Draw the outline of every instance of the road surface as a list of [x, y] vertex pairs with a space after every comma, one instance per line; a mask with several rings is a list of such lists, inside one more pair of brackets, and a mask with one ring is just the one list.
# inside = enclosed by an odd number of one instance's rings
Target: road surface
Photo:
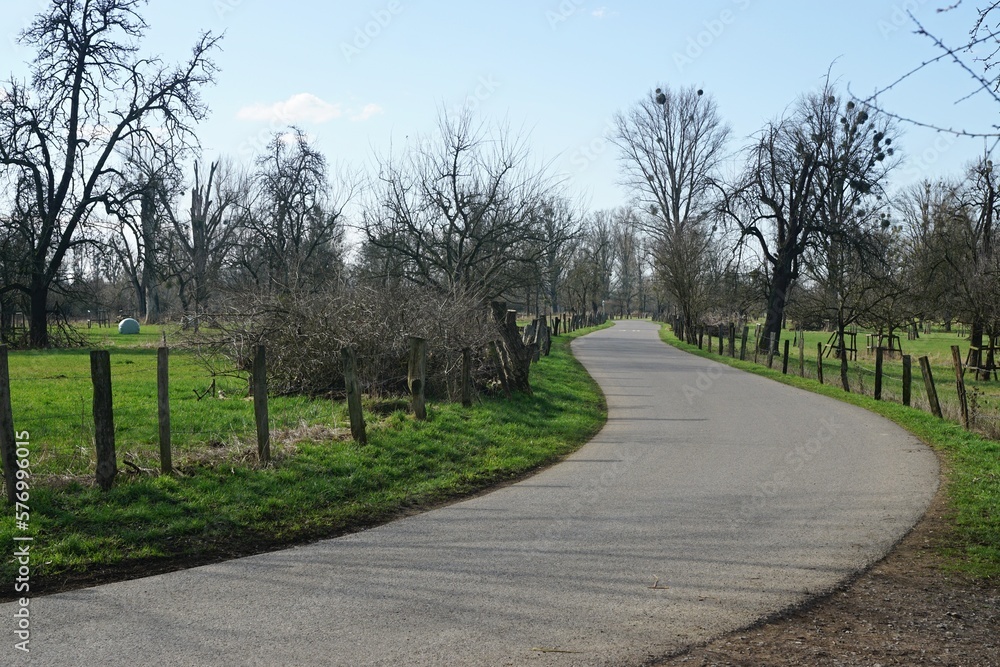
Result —
[[383, 665], [609, 665], [633, 667], [788, 608], [829, 589], [884, 555], [921, 516], [937, 488], [938, 468], [934, 454], [900, 428], [866, 411], [685, 354], [658, 341], [656, 326], [645, 322], [623, 322], [573, 342], [574, 352], [604, 389], [610, 409], [609, 423], [594, 440], [565, 461], [533, 477], [490, 494], [339, 539], [179, 572], [31, 600], [31, 654], [14, 650], [14, 604], [1, 605], [0, 665], [340, 665], [353, 667]]

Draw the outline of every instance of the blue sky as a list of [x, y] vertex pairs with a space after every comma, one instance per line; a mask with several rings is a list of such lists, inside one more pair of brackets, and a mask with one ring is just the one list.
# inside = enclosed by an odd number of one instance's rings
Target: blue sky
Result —
[[[715, 96], [733, 131], [733, 152], [748, 142], [747, 137], [791, 106], [799, 95], [820, 86], [829, 67], [843, 89], [867, 95], [939, 53], [927, 38], [915, 35], [907, 10], [940, 36], [957, 44], [965, 38], [976, 9], [967, 0], [945, 15], [935, 11], [953, 0], [838, 1], [742, 0], [631, 2], [608, 0], [519, 0], [471, 2], [415, 0], [331, 1], [283, 0], [151, 0], [146, 16], [152, 27], [143, 49], [177, 61], [185, 56], [200, 30], [225, 31], [217, 85], [204, 93], [213, 115], [199, 130], [207, 159], [224, 155], [246, 162], [272, 131], [294, 122], [310, 134], [332, 163], [358, 170], [369, 169], [376, 154], [433, 130], [438, 112], [471, 105], [485, 122], [502, 122], [527, 135], [536, 161], [548, 164], [570, 195], [592, 209], [626, 204], [629, 194], [619, 187], [616, 150], [605, 138], [614, 115], [657, 85], [697, 85]], [[981, 96], [956, 105], [974, 86], [955, 65], [940, 63], [881, 98], [893, 111], [950, 127], [990, 129], [1000, 116], [1000, 105]], [[984, 140], [956, 140], [945, 135], [905, 127], [896, 144], [908, 158], [894, 177], [897, 184], [958, 173], [965, 162], [983, 151]], [[30, 52], [13, 44], [13, 37], [43, 3], [39, 0], [0, 0], [4, 38], [0, 46], [0, 74], [21, 73]]]

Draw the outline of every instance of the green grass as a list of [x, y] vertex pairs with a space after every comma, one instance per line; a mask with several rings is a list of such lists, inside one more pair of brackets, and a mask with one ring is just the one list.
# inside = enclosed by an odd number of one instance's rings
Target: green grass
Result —
[[[266, 550], [338, 534], [383, 522], [415, 507], [428, 507], [519, 477], [555, 461], [587, 442], [606, 421], [606, 406], [599, 388], [569, 352], [569, 341], [587, 330], [553, 339], [552, 354], [532, 368], [533, 396], [519, 395], [510, 400], [485, 398], [467, 409], [452, 403], [431, 403], [428, 422], [418, 422], [400, 409], [382, 418], [369, 414], [369, 444], [363, 447], [341, 437], [308, 438], [279, 447], [274, 465], [261, 468], [239, 448], [220, 447], [217, 456], [190, 458], [181, 476], [121, 475], [113, 490], [103, 493], [76, 477], [63, 484], [45, 484], [31, 490], [32, 591], [54, 590], [63, 584], [132, 576]], [[244, 400], [180, 402], [173, 419], [188, 419], [195, 429], [238, 423], [246, 409]], [[149, 349], [122, 349], [112, 357], [136, 374], [121, 384], [122, 412], [129, 413], [129, 390], [141, 394], [151, 360]], [[336, 423], [339, 409], [329, 401], [301, 401], [297, 409], [317, 412], [312, 422]], [[32, 460], [42, 455], [55, 432], [38, 429], [31, 432]], [[81, 361], [74, 352], [46, 353], [58, 359], [70, 377], [81, 373]], [[0, 521], [0, 543], [11, 545], [15, 520], [9, 511]], [[137, 423], [120, 427], [141, 440], [147, 429], [134, 406]], [[17, 568], [9, 555], [0, 567], [0, 580], [11, 581]], [[51, 372], [42, 354], [26, 366], [37, 372]], [[241, 406], [240, 418], [229, 414], [229, 403]], [[206, 411], [192, 416], [182, 416], [187, 409]], [[48, 398], [58, 404], [58, 391], [51, 391]], [[194, 363], [178, 355], [177, 364]]]
[[[13, 415], [17, 430], [28, 430], [36, 446], [32, 461], [34, 475], [44, 477], [77, 476], [94, 472], [92, 400], [89, 349], [37, 351], [13, 351], [9, 356]], [[246, 379], [229, 376], [215, 377], [191, 350], [175, 349], [170, 358], [170, 387], [172, 439], [177, 457], [196, 456], [207, 448], [254, 441], [254, 416]], [[93, 346], [111, 350], [113, 397], [118, 453], [141, 467], [158, 466], [156, 350], [161, 340], [160, 327], [146, 327], [140, 336], [119, 336], [108, 329], [84, 330]], [[272, 431], [288, 431], [314, 422], [342, 423], [345, 419], [343, 406], [326, 401], [297, 397], [273, 397], [269, 402]], [[205, 395], [214, 379], [216, 392]]]
[[[665, 324], [660, 333], [662, 339], [669, 344], [696, 355], [720, 361], [734, 367], [862, 407], [892, 420], [941, 453], [945, 457], [948, 480], [947, 488], [956, 534], [942, 548], [948, 558], [948, 568], [979, 578], [994, 579], [1000, 576], [1000, 443], [967, 431], [954, 422], [939, 419], [924, 411], [885, 400], [881, 401], [856, 393], [845, 393], [842, 389], [807, 378], [798, 378], [798, 358], [789, 364], [789, 375], [781, 374], [781, 360], [776, 357], [774, 370], [762, 365], [719, 356], [680, 342]], [[953, 333], [943, 340], [933, 333], [921, 346], [903, 344], [905, 353], [915, 355], [943, 353], [957, 338]], [[825, 381], [839, 383], [839, 360], [824, 362]], [[828, 334], [806, 332], [807, 351], [812, 336], [812, 357], [816, 354], [815, 340]], [[939, 383], [942, 377], [954, 377], [953, 369], [950, 376], [934, 374]], [[923, 390], [921, 385], [914, 384], [914, 395]], [[920, 371], [915, 368], [916, 379]]]

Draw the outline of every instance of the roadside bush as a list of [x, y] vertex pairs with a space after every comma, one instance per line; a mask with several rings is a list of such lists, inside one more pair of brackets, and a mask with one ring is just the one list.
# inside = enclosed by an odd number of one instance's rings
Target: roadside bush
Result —
[[348, 345], [354, 348], [358, 361], [359, 379], [366, 394], [379, 396], [405, 393], [410, 335], [427, 339], [427, 392], [431, 397], [455, 396], [459, 390], [463, 348], [470, 348], [473, 353], [474, 382], [483, 387], [498, 371], [487, 354], [489, 342], [496, 338], [495, 328], [490, 324], [486, 307], [477, 299], [465, 294], [444, 294], [421, 288], [390, 289], [362, 286], [334, 293], [296, 294], [249, 298], [238, 317], [217, 318], [215, 329], [195, 341], [206, 360], [217, 365], [220, 357], [233, 369], [242, 373], [250, 370], [255, 346], [262, 343], [267, 347], [269, 392], [276, 394], [318, 394], [343, 391], [344, 385], [340, 350]]

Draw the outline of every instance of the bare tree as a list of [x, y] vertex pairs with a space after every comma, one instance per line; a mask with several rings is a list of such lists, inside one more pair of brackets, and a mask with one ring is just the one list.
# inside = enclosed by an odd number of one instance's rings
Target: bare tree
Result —
[[614, 212], [612, 227], [612, 236], [614, 259], [614, 296], [621, 316], [629, 316], [640, 294], [643, 280], [642, 267], [643, 240], [638, 217], [635, 211], [629, 208], [620, 208]]
[[332, 277], [339, 278], [343, 272], [344, 208], [354, 195], [357, 186], [351, 177], [339, 179], [336, 192], [332, 192], [326, 158], [311, 145], [307, 136], [297, 127], [286, 133], [275, 133], [264, 152], [257, 160], [252, 207], [247, 218], [240, 247], [242, 269], [251, 276], [258, 287], [267, 290], [286, 292], [322, 286]]
[[540, 261], [542, 284], [549, 307], [553, 312], [559, 312], [561, 304], [560, 296], [571, 258], [576, 247], [580, 232], [581, 215], [573, 209], [569, 201], [561, 197], [552, 197], [543, 201], [536, 214], [539, 218], [537, 224], [541, 240], [541, 254]]
[[[994, 339], [1000, 334], [1000, 265], [996, 251], [998, 183], [990, 156], [985, 155], [968, 167], [965, 179], [958, 183], [925, 184], [910, 191], [900, 205], [912, 239], [924, 293], [940, 304], [948, 304], [948, 317], [955, 316], [970, 326], [970, 366], [981, 369], [987, 366], [981, 356], [984, 335]], [[982, 372], [983, 379], [988, 379], [988, 373]]]
[[612, 278], [614, 270], [614, 250], [612, 230], [612, 211], [602, 210], [591, 214], [584, 224], [570, 260], [563, 286], [566, 304], [578, 313], [592, 312], [596, 314], [611, 294]]
[[30, 343], [37, 347], [48, 346], [48, 297], [69, 249], [84, 240], [80, 234], [96, 205], [106, 201], [120, 185], [123, 176], [116, 164], [122, 153], [139, 146], [150, 152], [173, 152], [195, 141], [191, 124], [207, 113], [197, 94], [200, 87], [212, 81], [214, 66], [207, 56], [219, 40], [207, 32], [195, 44], [190, 61], [170, 68], [157, 59], [138, 56], [138, 45], [147, 27], [139, 12], [143, 0], [55, 0], [20, 36], [21, 42], [36, 49], [29, 82], [10, 80], [0, 101], [0, 163], [24, 204], [25, 217], [18, 221], [24, 238], [30, 240], [28, 283], [20, 286], [30, 299]]
[[115, 228], [106, 240], [106, 247], [112, 251], [125, 271], [134, 290], [139, 317], [148, 324], [158, 322], [161, 309], [161, 284], [168, 272], [165, 251], [168, 246], [166, 236], [168, 232], [166, 199], [180, 190], [180, 176], [172, 154], [148, 155], [138, 147], [122, 169], [123, 180], [120, 190], [110, 193], [104, 207], [117, 221]]
[[166, 251], [170, 259], [169, 274], [177, 280], [181, 299], [186, 311], [193, 311], [197, 327], [198, 316], [204, 312], [213, 292], [212, 286], [217, 287], [221, 270], [231, 258], [236, 240], [246, 214], [248, 192], [245, 176], [228, 163], [212, 162], [206, 177], [196, 160], [193, 169], [193, 183], [190, 195], [190, 206], [184, 216], [179, 213], [175, 201], [166, 189], [160, 189], [161, 203], [170, 221], [172, 233], [167, 240], [169, 247]]
[[[779, 339], [789, 292], [800, 273], [805, 256], [831, 241], [861, 246], [878, 207], [865, 207], [869, 200], [882, 196], [882, 186], [892, 161], [891, 138], [886, 136], [889, 121], [850, 102], [843, 105], [828, 82], [820, 92], [802, 97], [791, 116], [768, 125], [750, 148], [742, 181], [727, 193], [722, 209], [728, 220], [737, 227], [742, 241], [755, 243], [769, 268], [767, 311], [761, 342]], [[832, 253], [826, 259], [833, 262], [837, 255]]]
[[488, 300], [523, 284], [521, 273], [535, 266], [557, 239], [547, 239], [539, 225], [539, 211], [548, 193], [544, 173], [531, 167], [525, 143], [502, 127], [489, 134], [483, 126], [475, 124], [469, 113], [456, 118], [441, 116], [436, 137], [419, 140], [403, 157], [380, 159], [378, 179], [373, 188], [373, 201], [364, 214], [362, 227], [367, 243], [397, 258], [395, 263], [405, 281], [450, 292], [476, 292]]
[[730, 127], [721, 120], [714, 98], [693, 87], [673, 90], [665, 86], [651, 92], [628, 111], [617, 115], [615, 141], [619, 149], [624, 179], [643, 209], [649, 212], [648, 219], [659, 259], [661, 278], [682, 312], [686, 327], [689, 331], [699, 314], [699, 281], [704, 270], [705, 256], [712, 242], [712, 218], [716, 195], [713, 187], [730, 132]]

